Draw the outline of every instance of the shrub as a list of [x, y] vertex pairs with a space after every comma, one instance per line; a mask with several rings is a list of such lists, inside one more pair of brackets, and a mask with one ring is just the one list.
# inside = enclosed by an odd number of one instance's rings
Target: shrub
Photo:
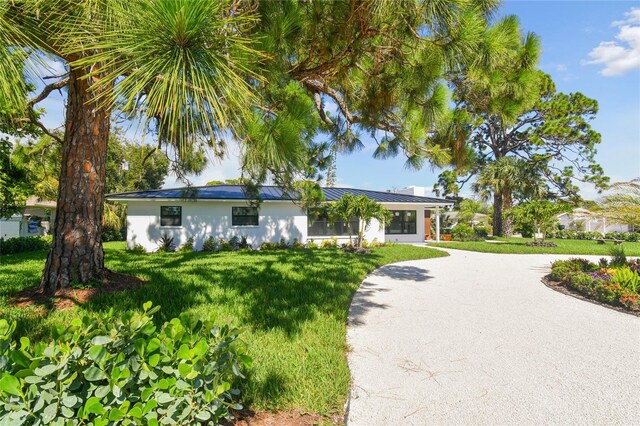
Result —
[[118, 241], [126, 241], [126, 229], [103, 228], [101, 235], [103, 242]]
[[304, 245], [303, 244], [299, 242], [297, 238], [295, 238], [292, 243], [291, 246], [293, 249], [300, 249], [304, 247]]
[[233, 247], [230, 241], [227, 241], [222, 238], [220, 238], [218, 242], [218, 250], [221, 251], [225, 252], [232, 251], [233, 249]]
[[240, 239], [239, 246], [240, 249], [247, 249], [251, 250], [253, 249], [252, 244], [248, 242], [248, 238], [246, 236], [242, 236]]
[[146, 253], [146, 251], [145, 247], [140, 244], [135, 244], [133, 248], [129, 249], [127, 247], [127, 251], [128, 253], [137, 254], [142, 254]]
[[215, 252], [219, 251], [219, 246], [217, 241], [214, 237], [210, 236], [203, 242], [203, 246], [202, 250], [206, 252]]
[[623, 288], [627, 290], [632, 291], [636, 293], [640, 293], [640, 275], [631, 270], [630, 266], [625, 266], [614, 270], [613, 275], [612, 273], [611, 281], [618, 284]]
[[484, 239], [488, 237], [489, 233], [489, 232], [488, 228], [483, 225], [479, 225], [473, 228], [475, 235], [479, 238]]
[[532, 241], [525, 244], [526, 246], [535, 247], [557, 247], [557, 244], [547, 241]]
[[142, 313], [128, 312], [116, 317], [112, 311], [98, 319], [86, 317], [74, 320], [70, 326], [54, 328], [51, 342], [31, 343], [25, 336], [16, 341], [11, 338], [16, 325], [0, 319], [0, 424], [96, 424], [179, 424], [216, 423], [231, 416], [228, 410], [242, 408], [235, 401], [240, 393], [238, 386], [244, 377], [240, 370], [251, 362], [238, 342], [239, 331], [228, 326], [216, 327], [213, 322], [185, 314], [166, 323], [158, 331], [151, 318], [158, 308], [147, 302]]
[[169, 237], [168, 235], [164, 234], [163, 234], [158, 244], [158, 251], [161, 252], [174, 252], [176, 248], [174, 241], [174, 237]]
[[193, 237], [189, 237], [184, 244], [180, 247], [180, 251], [183, 252], [192, 252], [194, 248], [194, 239]]
[[611, 259], [609, 263], [613, 267], [621, 267], [627, 265], [627, 259], [624, 250], [623, 246], [612, 246], [609, 251], [610, 253]]
[[565, 281], [574, 274], [580, 272], [592, 272], [598, 269], [597, 265], [593, 264], [586, 259], [578, 258], [573, 258], [566, 260], [560, 260], [553, 263], [551, 274], [552, 278], [559, 281]]
[[277, 243], [267, 242], [263, 242], [260, 246], [260, 250], [274, 250], [279, 248]]
[[229, 243], [230, 246], [232, 251], [236, 251], [240, 249], [240, 239], [238, 236], [234, 236], [230, 238]]
[[286, 249], [291, 248], [291, 247], [283, 237], [282, 237], [277, 244], [277, 248], [280, 249]]
[[474, 241], [479, 239], [471, 226], [463, 223], [459, 223], [451, 230], [452, 239], [458, 241]]
[[337, 239], [335, 238], [333, 238], [329, 240], [323, 240], [320, 245], [320, 248], [324, 249], [329, 248], [337, 248], [338, 246]]
[[317, 249], [319, 244], [315, 243], [312, 239], [307, 242], [306, 247], [310, 249]]
[[350, 253], [361, 254], [367, 254], [371, 253], [371, 249], [364, 247], [359, 247], [351, 245], [347, 245], [343, 248], [346, 252]]
[[18, 253], [44, 250], [48, 250], [51, 246], [52, 242], [52, 236], [39, 236], [37, 237], [20, 237], [10, 238], [6, 240], [0, 237], [0, 255], [5, 255]]

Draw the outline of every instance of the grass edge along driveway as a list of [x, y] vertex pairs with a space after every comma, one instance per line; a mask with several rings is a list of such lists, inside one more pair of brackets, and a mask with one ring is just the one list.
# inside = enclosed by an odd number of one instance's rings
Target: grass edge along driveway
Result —
[[242, 336], [254, 361], [241, 399], [255, 410], [297, 410], [324, 415], [342, 413], [348, 393], [350, 377], [346, 357], [346, 319], [352, 296], [368, 273], [383, 265], [400, 261], [446, 256], [446, 252], [409, 245], [394, 245], [372, 249], [369, 255], [350, 254], [337, 249], [264, 251], [223, 253], [167, 253], [137, 254], [126, 252], [124, 243], [105, 243], [106, 266], [113, 271], [140, 277], [149, 281], [149, 285], [115, 294], [99, 294], [85, 304], [71, 309], [47, 311], [41, 308], [8, 306], [8, 299], [18, 291], [38, 284], [47, 252], [25, 253], [0, 257], [0, 317], [19, 322], [16, 336], [29, 336], [32, 340], [45, 336], [52, 325], [68, 323], [76, 317], [99, 315], [113, 307], [116, 313], [132, 309], [139, 309], [147, 299], [162, 307], [154, 319], [160, 324], [186, 311], [215, 316], [218, 323], [230, 322], [245, 329]]
[[557, 244], [557, 247], [530, 247], [525, 245], [533, 239], [523, 238], [513, 238], [497, 238], [492, 242], [483, 241], [471, 242], [461, 242], [457, 241], [436, 243], [429, 243], [429, 246], [445, 248], [490, 253], [515, 254], [564, 254], [610, 256], [610, 252], [613, 247], [623, 247], [627, 256], [640, 256], [640, 242], [624, 242], [619, 246], [615, 246], [611, 241], [604, 244], [599, 244], [594, 240], [549, 239], [545, 240]]

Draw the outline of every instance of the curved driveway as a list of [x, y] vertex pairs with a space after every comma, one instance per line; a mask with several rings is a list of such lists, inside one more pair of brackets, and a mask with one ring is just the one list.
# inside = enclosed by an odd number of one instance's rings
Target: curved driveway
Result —
[[349, 363], [352, 375], [352, 387], [348, 410], [349, 426], [460, 424], [640, 424], [640, 318], [625, 314], [554, 291], [540, 282], [552, 260], [571, 256], [490, 254], [450, 250], [450, 257], [398, 263], [381, 268], [365, 279], [353, 300], [348, 322]]

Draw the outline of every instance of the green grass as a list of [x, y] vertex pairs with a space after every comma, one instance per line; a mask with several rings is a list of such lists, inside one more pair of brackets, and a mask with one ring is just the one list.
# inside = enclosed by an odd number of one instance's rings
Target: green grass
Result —
[[349, 254], [339, 250], [310, 250], [221, 253], [174, 253], [134, 254], [124, 251], [124, 243], [105, 243], [106, 263], [111, 270], [148, 279], [150, 284], [127, 292], [99, 295], [80, 307], [43, 312], [33, 307], [19, 308], [7, 305], [8, 299], [18, 291], [38, 284], [46, 252], [28, 253], [0, 257], [0, 317], [18, 321], [18, 334], [36, 338], [44, 336], [51, 325], [69, 322], [73, 318], [86, 315], [97, 315], [113, 307], [116, 312], [140, 308], [147, 299], [162, 307], [155, 320], [160, 323], [187, 311], [216, 316], [219, 323], [229, 322], [245, 328], [243, 337], [255, 362], [247, 380], [244, 399], [256, 410], [284, 410], [296, 408], [325, 415], [342, 412], [349, 385], [349, 373], [346, 360], [346, 318], [352, 295], [366, 274], [384, 264], [399, 261], [444, 256], [444, 252], [407, 245], [396, 245], [374, 249], [370, 255]]
[[[598, 244], [593, 240], [550, 239], [546, 241], [557, 243], [557, 247], [532, 247], [526, 246], [526, 243], [533, 240], [525, 238], [496, 238], [496, 242], [455, 242], [437, 243], [429, 244], [430, 246], [464, 250], [491, 253], [528, 254], [561, 254], [594, 255], [609, 256], [611, 248], [614, 247], [614, 243]], [[625, 242], [620, 246], [624, 248], [626, 255], [631, 256], [640, 256], [640, 242]]]

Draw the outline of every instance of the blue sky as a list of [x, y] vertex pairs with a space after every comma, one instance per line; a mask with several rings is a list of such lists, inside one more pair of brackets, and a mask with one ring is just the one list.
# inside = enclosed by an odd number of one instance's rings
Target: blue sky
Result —
[[[597, 159], [613, 182], [640, 177], [640, 1], [507, 1], [500, 10], [499, 16], [514, 14], [518, 16], [524, 30], [534, 32], [541, 37], [543, 50], [540, 67], [552, 76], [560, 92], [579, 91], [599, 101], [600, 111], [592, 126], [603, 135]], [[378, 161], [372, 158], [374, 143], [364, 137], [365, 147], [362, 151], [339, 156], [337, 166], [337, 185], [383, 190], [414, 185], [431, 187], [435, 183], [439, 171], [428, 168], [417, 170], [405, 169], [403, 157]], [[238, 177], [240, 173], [236, 150], [232, 148], [226, 161], [212, 163], [203, 175], [191, 178], [194, 184], [201, 184], [214, 179], [219, 180]], [[60, 126], [62, 114], [62, 99], [56, 95], [39, 104], [48, 111], [45, 123], [52, 127]], [[590, 198], [598, 197], [591, 186], [583, 185], [583, 197]], [[180, 186], [174, 179], [168, 179], [166, 186]]]

